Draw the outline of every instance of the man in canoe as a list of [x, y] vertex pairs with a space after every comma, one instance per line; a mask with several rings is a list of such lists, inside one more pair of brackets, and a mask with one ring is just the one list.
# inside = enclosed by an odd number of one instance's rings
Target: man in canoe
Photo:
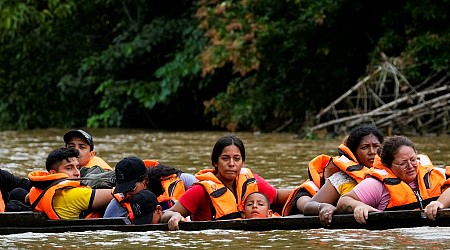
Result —
[[112, 199], [111, 189], [92, 189], [82, 184], [80, 179], [79, 162], [79, 151], [74, 148], [60, 148], [51, 152], [46, 159], [46, 171], [36, 171], [29, 173], [28, 177], [32, 185], [29, 195], [29, 200], [32, 208], [38, 212], [43, 212], [51, 219], [72, 219], [101, 217], [101, 213]]
[[79, 162], [81, 167], [90, 168], [94, 166], [98, 166], [104, 170], [111, 171], [112, 169], [105, 161], [96, 155], [96, 151], [94, 151], [94, 143], [93, 138], [90, 134], [83, 130], [79, 129], [80, 130], [76, 130], [68, 131], [63, 137], [65, 144], [66, 148], [74, 148], [78, 149], [80, 153]]
[[338, 211], [342, 213], [353, 213], [355, 218], [358, 223], [366, 223], [369, 213], [382, 211], [397, 210], [423, 209], [432, 201], [437, 199], [441, 194], [441, 188], [445, 180], [445, 171], [434, 168], [429, 158], [421, 154], [419, 159], [414, 143], [404, 136], [395, 136], [391, 138], [386, 139], [382, 146], [380, 155], [375, 157], [373, 167], [367, 174], [367, 178], [359, 183], [349, 192], [340, 198], [337, 205]]

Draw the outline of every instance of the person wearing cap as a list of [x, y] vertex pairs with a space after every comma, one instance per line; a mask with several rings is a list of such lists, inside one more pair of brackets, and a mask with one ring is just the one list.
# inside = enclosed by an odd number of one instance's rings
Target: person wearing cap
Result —
[[139, 157], [131, 156], [123, 159], [117, 163], [115, 168], [116, 184], [113, 193], [114, 198], [107, 207], [105, 211], [104, 217], [128, 217], [133, 223], [134, 219], [134, 214], [130, 202], [133, 197], [142, 190], [147, 189], [151, 191], [157, 197], [164, 193], [163, 187], [159, 178], [152, 177], [147, 175], [147, 169], [143, 161]]
[[172, 206], [179, 197], [176, 195], [180, 195], [187, 189], [193, 185], [198, 180], [191, 174], [184, 173], [179, 170], [172, 167], [161, 164], [159, 162], [150, 160], [142, 160], [134, 156], [125, 158], [118, 163], [115, 168], [116, 180], [116, 186], [114, 190], [114, 200], [111, 201], [105, 212], [104, 217], [126, 217], [133, 218], [133, 214], [129, 202], [132, 197], [138, 192], [146, 188], [151, 190], [156, 194], [159, 202], [163, 210], [167, 209]]
[[79, 129], [80, 130], [76, 130], [68, 131], [63, 137], [65, 144], [66, 148], [77, 148], [80, 152], [80, 160], [79, 158], [80, 166], [83, 167], [90, 168], [94, 166], [99, 166], [104, 170], [111, 171], [112, 169], [104, 160], [99, 157], [95, 155], [93, 138], [90, 134], [83, 130]]
[[134, 216], [134, 224], [138, 225], [147, 224], [159, 224], [162, 216], [162, 208], [159, 204], [157, 197], [154, 193], [147, 189], [144, 189], [134, 195], [130, 202], [132, 211]]
[[112, 189], [93, 189], [83, 185], [80, 178], [79, 163], [79, 151], [73, 148], [63, 148], [65, 147], [54, 150], [50, 153], [46, 160], [46, 171], [32, 171], [28, 176], [32, 186], [28, 197], [32, 208], [38, 212], [44, 212], [49, 219], [65, 219], [96, 218], [101, 217], [101, 213], [113, 198], [111, 194]]

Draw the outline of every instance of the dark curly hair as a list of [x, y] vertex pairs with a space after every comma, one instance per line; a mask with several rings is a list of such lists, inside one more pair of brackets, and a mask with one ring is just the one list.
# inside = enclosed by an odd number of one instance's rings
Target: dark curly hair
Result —
[[382, 132], [375, 126], [371, 124], [362, 124], [352, 129], [347, 139], [347, 146], [351, 151], [352, 153], [356, 155], [356, 151], [363, 137], [364, 137], [371, 134], [373, 135], [379, 140], [380, 144], [382, 144], [384, 140], [384, 136]]
[[147, 170], [147, 175], [149, 176], [153, 176], [159, 178], [168, 176], [174, 174], [180, 175], [183, 172], [171, 166], [166, 165], [162, 164], [158, 164], [157, 166], [152, 167]]
[[162, 185], [161, 180], [160, 178], [153, 177], [149, 176], [151, 177], [148, 177], [149, 183], [148, 181], [147, 188], [154, 193], [157, 197], [163, 194], [165, 190], [164, 189]]
[[183, 172], [173, 167], [161, 164], [157, 164], [159, 165], [146, 169], [146, 173], [143, 177], [143, 178], [147, 176], [148, 180], [147, 188], [154, 193], [157, 197], [165, 192], [164, 188], [162, 185], [161, 181], [161, 177], [163, 177], [168, 176], [172, 174], [176, 174], [178, 175], [182, 173]]

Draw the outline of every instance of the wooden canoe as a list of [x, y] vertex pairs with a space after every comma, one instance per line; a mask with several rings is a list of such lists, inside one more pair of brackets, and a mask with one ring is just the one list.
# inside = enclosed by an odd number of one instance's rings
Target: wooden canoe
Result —
[[[49, 220], [43, 213], [27, 212], [12, 212], [10, 213], [0, 213], [0, 235], [12, 234], [30, 232], [43, 233], [78, 232], [92, 230], [110, 230], [126, 232], [153, 231], [159, 230], [164, 231], [168, 230], [167, 224], [145, 225], [132, 225], [128, 219], [124, 218], [110, 218], [88, 219], [66, 220]], [[450, 209], [446, 209], [438, 212], [438, 217], [435, 222], [423, 217], [421, 211], [416, 210], [380, 212], [370, 214], [366, 224], [358, 224], [355, 220], [352, 214], [340, 214], [333, 216], [333, 221], [329, 229], [357, 229], [380, 230], [396, 228], [405, 228], [427, 226], [437, 226], [446, 227], [450, 226]], [[211, 229], [236, 230], [258, 231], [281, 230], [296, 230], [324, 228], [319, 222], [318, 216], [310, 216], [297, 215], [285, 217], [276, 217], [264, 219], [238, 220], [205, 221], [199, 222], [185, 222], [180, 224], [180, 230], [191, 231], [195, 231]]]

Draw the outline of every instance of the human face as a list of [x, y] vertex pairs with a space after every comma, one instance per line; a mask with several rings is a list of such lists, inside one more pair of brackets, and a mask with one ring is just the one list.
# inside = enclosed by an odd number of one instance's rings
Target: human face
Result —
[[75, 148], [79, 150], [80, 154], [80, 166], [86, 166], [89, 161], [94, 157], [95, 153], [94, 151], [90, 151], [90, 146], [85, 139], [78, 137], [72, 137], [68, 143], [67, 144], [67, 148]]
[[403, 181], [409, 184], [415, 180], [417, 175], [418, 162], [416, 153], [412, 147], [406, 146], [401, 146], [398, 152], [395, 156], [391, 166], [393, 173]]
[[146, 181], [144, 180], [145, 181], [137, 182], [136, 183], [133, 189], [127, 192], [123, 193], [125, 201], [126, 200], [131, 200], [132, 197], [137, 193], [141, 191], [146, 188]]
[[243, 161], [242, 158], [241, 153], [238, 147], [234, 145], [229, 145], [223, 149], [218, 161], [214, 166], [217, 167], [218, 171], [216, 175], [221, 181], [225, 183], [234, 182], [236, 178], [239, 174], [243, 165]]
[[376, 136], [372, 134], [371, 134], [364, 136], [361, 140], [356, 151], [355, 157], [356, 157], [359, 163], [369, 168], [373, 166], [374, 159], [378, 149], [382, 146], [380, 142]]
[[244, 210], [244, 218], [264, 218], [271, 217], [272, 213], [272, 212], [269, 208], [266, 198], [261, 194], [257, 193], [248, 196], [245, 203]]
[[74, 157], [70, 157], [72, 158], [68, 158], [68, 160], [63, 160], [60, 165], [55, 169], [57, 170], [51, 170], [48, 172], [52, 174], [55, 173], [66, 173], [69, 177], [70, 178], [80, 178], [79, 163], [78, 158]]

